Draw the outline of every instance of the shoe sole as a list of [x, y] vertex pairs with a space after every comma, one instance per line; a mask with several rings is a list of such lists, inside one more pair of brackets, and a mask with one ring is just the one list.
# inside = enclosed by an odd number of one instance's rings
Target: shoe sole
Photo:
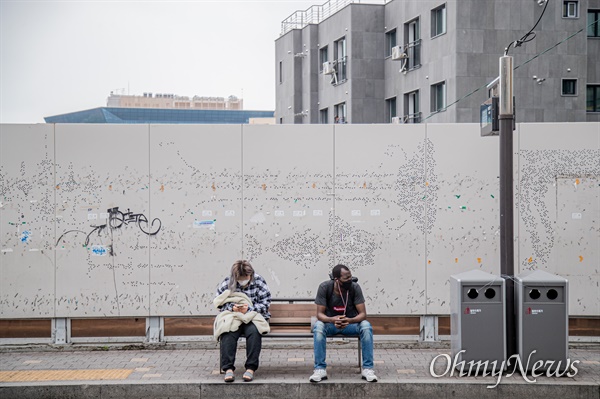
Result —
[[311, 382], [315, 383], [320, 382], [324, 380], [327, 380], [327, 377], [322, 377], [322, 378], [318, 380], [310, 379], [308, 380]]
[[367, 382], [376, 382], [379, 381], [375, 378], [370, 380], [369, 381], [366, 377], [362, 376], [362, 379], [367, 380]]

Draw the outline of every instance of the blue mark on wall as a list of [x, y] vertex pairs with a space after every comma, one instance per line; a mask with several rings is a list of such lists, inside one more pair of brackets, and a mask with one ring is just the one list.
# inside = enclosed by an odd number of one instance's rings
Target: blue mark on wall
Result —
[[95, 245], [91, 247], [92, 255], [97, 256], [105, 256], [107, 253], [108, 252], [106, 247], [102, 245]]
[[31, 231], [27, 230], [26, 230], [21, 233], [20, 241], [24, 243], [28, 243], [31, 238]]
[[196, 228], [207, 228], [213, 230], [215, 227], [216, 220], [195, 220], [193, 223], [193, 227]]

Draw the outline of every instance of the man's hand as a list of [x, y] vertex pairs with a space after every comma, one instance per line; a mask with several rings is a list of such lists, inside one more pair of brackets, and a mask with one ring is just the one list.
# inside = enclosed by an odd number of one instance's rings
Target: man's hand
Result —
[[345, 328], [349, 323], [348, 318], [347, 320], [346, 316], [342, 315], [343, 316], [337, 316], [334, 321], [334, 324], [336, 328], [341, 329]]
[[233, 311], [236, 312], [240, 312], [244, 314], [248, 311], [248, 304], [235, 304], [233, 307]]

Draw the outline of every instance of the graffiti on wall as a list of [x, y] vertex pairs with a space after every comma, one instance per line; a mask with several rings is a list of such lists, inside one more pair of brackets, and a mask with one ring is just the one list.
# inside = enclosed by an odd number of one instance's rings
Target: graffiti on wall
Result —
[[[86, 235], [83, 246], [88, 247], [90, 243], [90, 239], [95, 232], [99, 237], [104, 233], [108, 238], [112, 237], [112, 232], [126, 226], [131, 225], [136, 226], [145, 234], [149, 236], [154, 236], [159, 232], [162, 226], [162, 221], [158, 218], [154, 218], [150, 224], [145, 214], [139, 213], [132, 213], [129, 208], [126, 212], [119, 211], [118, 206], [107, 210], [106, 216], [108, 216], [107, 223], [89, 226], [92, 230], [88, 233], [78, 229], [74, 229], [63, 232], [56, 242], [57, 247], [68, 233], [81, 233]], [[105, 247], [97, 246], [91, 248], [94, 255], [102, 256], [106, 254], [114, 257], [114, 249], [112, 243], [107, 251]]]

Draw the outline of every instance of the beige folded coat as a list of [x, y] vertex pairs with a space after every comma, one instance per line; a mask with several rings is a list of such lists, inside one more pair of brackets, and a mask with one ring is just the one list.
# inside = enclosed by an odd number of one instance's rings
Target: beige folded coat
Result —
[[[216, 316], [213, 328], [214, 336], [217, 341], [223, 333], [237, 331], [242, 323], [247, 324], [251, 322], [254, 323], [258, 331], [264, 335], [270, 332], [270, 328], [269, 324], [260, 313], [253, 311], [248, 312], [244, 314], [240, 312], [222, 311]], [[246, 303], [249, 307], [254, 305], [248, 296], [240, 292], [233, 292], [226, 290], [213, 300], [215, 307], [219, 308], [227, 303], [232, 303], [240, 305]]]

